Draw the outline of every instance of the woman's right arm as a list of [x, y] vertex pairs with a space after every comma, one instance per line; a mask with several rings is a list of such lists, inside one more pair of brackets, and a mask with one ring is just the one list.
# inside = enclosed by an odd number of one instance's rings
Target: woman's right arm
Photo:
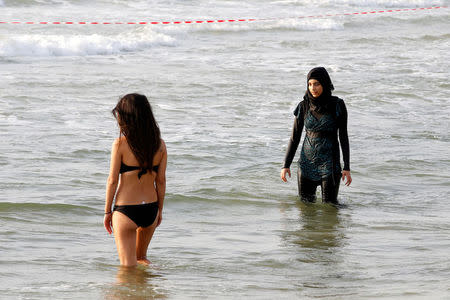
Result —
[[157, 226], [161, 225], [162, 219], [162, 213], [164, 202], [166, 187], [166, 177], [165, 172], [166, 174], [167, 160], [167, 151], [166, 146], [163, 140], [161, 140], [161, 145], [163, 153], [162, 158], [159, 164], [158, 171], [155, 181], [157, 195], [158, 207], [159, 210]]
[[110, 168], [109, 175], [107, 181], [106, 188], [105, 205], [104, 212], [105, 212], [104, 219], [104, 227], [110, 235], [112, 232], [112, 205], [117, 188], [119, 178], [119, 174], [121, 161], [121, 155], [119, 149], [120, 140], [116, 139], [112, 145], [111, 151]]
[[291, 177], [290, 170], [290, 166], [293, 160], [299, 144], [303, 128], [304, 123], [303, 118], [303, 110], [300, 104], [300, 112], [298, 115], [299, 117], [296, 116], [294, 122], [291, 136], [288, 145], [285, 157], [284, 164], [280, 174], [281, 179], [286, 182], [287, 181], [286, 176], [286, 172]]

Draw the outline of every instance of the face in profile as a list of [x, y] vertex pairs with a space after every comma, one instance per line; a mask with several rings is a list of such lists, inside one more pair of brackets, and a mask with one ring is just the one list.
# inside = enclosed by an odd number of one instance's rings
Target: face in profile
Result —
[[323, 92], [323, 88], [321, 84], [318, 80], [314, 79], [310, 79], [308, 82], [308, 87], [309, 91], [314, 98], [318, 98], [322, 93]]

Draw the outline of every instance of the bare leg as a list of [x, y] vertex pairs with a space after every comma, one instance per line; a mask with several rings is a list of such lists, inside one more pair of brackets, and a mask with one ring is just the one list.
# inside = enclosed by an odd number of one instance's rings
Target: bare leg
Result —
[[137, 264], [136, 253], [136, 231], [137, 225], [126, 216], [120, 212], [113, 212], [113, 224], [114, 234], [120, 262], [122, 266], [134, 266]]
[[158, 210], [158, 213], [153, 224], [149, 226], [144, 228], [140, 227], [136, 230], [137, 235], [136, 238], [136, 252], [137, 262], [144, 265], [148, 265], [151, 263], [150, 262], [147, 258], [147, 252], [149, 244], [155, 231], [159, 212]]

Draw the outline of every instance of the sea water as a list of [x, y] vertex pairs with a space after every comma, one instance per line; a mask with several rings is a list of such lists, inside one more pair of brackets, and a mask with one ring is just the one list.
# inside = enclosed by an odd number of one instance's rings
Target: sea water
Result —
[[[0, 0], [0, 26], [0, 299], [318, 299], [448, 299], [450, 295], [450, 224], [449, 93], [450, 8], [404, 10], [449, 5], [449, 1], [368, 0], [216, 1], [168, 1]], [[102, 226], [104, 198], [111, 143], [119, 134], [111, 110], [121, 96], [132, 91], [148, 95], [168, 149], [167, 188], [163, 219], [148, 250], [151, 267], [132, 269], [120, 268], [113, 237]], [[326, 66], [336, 87], [334, 94], [344, 99], [349, 113], [349, 133], [353, 182], [349, 188], [341, 185], [339, 199], [343, 205], [340, 209], [319, 203], [306, 205], [298, 200], [294, 162], [291, 168], [293, 175], [286, 184], [279, 177], [293, 121], [292, 112], [306, 90], [306, 73], [315, 66]], [[132, 25], [27, 24], [23, 22], [131, 22], [239, 19], [257, 19], [253, 21], [204, 24]], [[352, 15], [356, 12], [399, 10], [405, 11]]]

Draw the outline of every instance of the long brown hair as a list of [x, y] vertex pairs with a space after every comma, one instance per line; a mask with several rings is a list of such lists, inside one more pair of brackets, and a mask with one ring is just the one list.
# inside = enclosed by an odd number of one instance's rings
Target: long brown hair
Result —
[[118, 122], [120, 129], [120, 134], [125, 137], [129, 145], [141, 168], [151, 168], [153, 164], [153, 158], [161, 145], [160, 129], [154, 117], [149, 101], [144, 95], [134, 93], [132, 94], [128, 94], [122, 97], [112, 112]]

